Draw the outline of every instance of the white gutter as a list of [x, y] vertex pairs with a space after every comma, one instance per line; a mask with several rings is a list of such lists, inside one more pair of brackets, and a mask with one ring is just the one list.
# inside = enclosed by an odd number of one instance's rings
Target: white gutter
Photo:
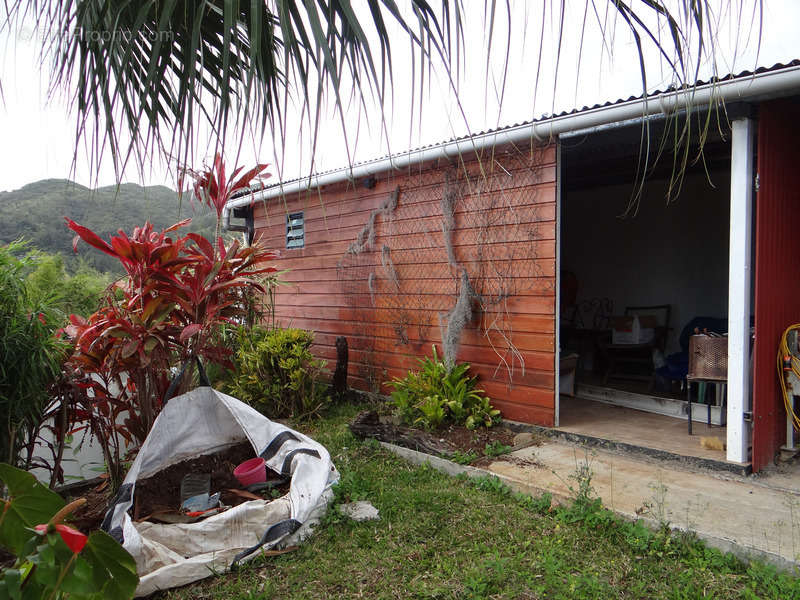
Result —
[[552, 140], [560, 134], [633, 119], [640, 119], [657, 114], [669, 114], [677, 110], [689, 110], [708, 105], [713, 102], [756, 101], [800, 92], [800, 65], [781, 69], [652, 96], [554, 117], [506, 129], [448, 142], [427, 148], [407, 152], [319, 175], [314, 175], [262, 190], [229, 201], [224, 208], [223, 223], [229, 223], [231, 209], [248, 205], [253, 202], [292, 194], [350, 179], [357, 179], [394, 169], [400, 169], [422, 162], [481, 150], [490, 147], [520, 142]]

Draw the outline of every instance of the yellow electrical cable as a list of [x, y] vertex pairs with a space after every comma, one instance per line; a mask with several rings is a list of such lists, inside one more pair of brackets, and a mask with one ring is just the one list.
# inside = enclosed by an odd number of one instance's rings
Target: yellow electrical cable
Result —
[[789, 357], [792, 372], [800, 379], [800, 360], [789, 350], [787, 340], [788, 334], [793, 330], [800, 330], [800, 323], [789, 326], [784, 332], [780, 341], [777, 358], [777, 364], [778, 376], [782, 391], [784, 403], [787, 415], [791, 416], [795, 430], [800, 431], [800, 418], [793, 408], [789, 396], [786, 384], [786, 379], [784, 369], [784, 357]]

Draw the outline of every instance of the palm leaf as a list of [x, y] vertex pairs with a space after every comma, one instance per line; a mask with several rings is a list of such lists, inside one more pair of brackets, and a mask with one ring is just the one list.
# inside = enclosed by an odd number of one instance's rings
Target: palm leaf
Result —
[[[461, 0], [442, 0], [438, 11], [426, 0], [408, 0], [401, 9], [394, 0], [364, 0], [366, 6], [356, 7], [351, 0], [108, 0], [13, 0], [4, 4], [6, 27], [30, 18], [43, 33], [42, 53], [51, 65], [53, 92], [67, 91], [76, 114], [76, 146], [85, 141], [96, 169], [107, 153], [119, 173], [132, 158], [142, 170], [151, 157], [177, 157], [182, 164], [192, 164], [199, 123], [205, 123], [213, 133], [212, 145], [216, 152], [231, 127], [243, 132], [247, 123], [256, 125], [264, 135], [285, 135], [285, 114], [295, 92], [300, 99], [312, 131], [318, 130], [322, 105], [331, 97], [345, 129], [344, 98], [350, 95], [364, 105], [366, 94], [374, 95], [380, 107], [393, 87], [392, 47], [399, 42], [412, 44], [415, 100], [422, 111], [422, 94], [434, 64], [441, 66], [457, 94], [467, 19], [483, 18], [487, 28], [490, 54], [503, 42], [494, 32], [499, 23], [510, 26], [509, 2], [502, 3], [507, 18], [496, 19], [497, 0], [485, 0], [483, 11], [467, 10]], [[656, 48], [678, 84], [687, 83], [688, 57], [713, 45], [710, 0], [670, 3], [665, 0], [584, 0], [597, 16], [597, 3], [605, 4], [635, 38], [643, 88], [646, 92], [645, 45]], [[542, 39], [547, 8], [562, 11], [558, 28], [563, 28], [564, 1], [543, 2]], [[508, 65], [510, 34], [498, 50]], [[504, 69], [498, 94], [502, 104], [508, 74]], [[559, 56], [564, 32], [558, 31]]]

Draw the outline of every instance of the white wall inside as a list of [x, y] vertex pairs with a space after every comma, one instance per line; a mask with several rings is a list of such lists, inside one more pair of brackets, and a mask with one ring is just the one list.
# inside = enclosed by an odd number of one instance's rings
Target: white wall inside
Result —
[[728, 309], [729, 171], [711, 172], [710, 179], [703, 173], [688, 173], [679, 198], [667, 205], [665, 198], [668, 180], [648, 180], [637, 216], [621, 218], [631, 195], [631, 185], [608, 186], [576, 191], [564, 191], [561, 209], [561, 269], [574, 272], [578, 282], [578, 302], [595, 298], [609, 298], [613, 303], [614, 314], [623, 314], [626, 306], [671, 304], [671, 314], [667, 353], [679, 351], [678, 337], [685, 324], [695, 316], [726, 317]]

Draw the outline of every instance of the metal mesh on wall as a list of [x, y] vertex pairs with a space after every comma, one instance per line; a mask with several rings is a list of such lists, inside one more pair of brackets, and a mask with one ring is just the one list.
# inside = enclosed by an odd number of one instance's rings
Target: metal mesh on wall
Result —
[[414, 355], [429, 354], [431, 343], [444, 344], [444, 349], [453, 361], [464, 329], [475, 329], [495, 351], [498, 366], [508, 371], [509, 379], [525, 365], [514, 345], [513, 320], [506, 307], [509, 299], [539, 290], [552, 292], [552, 278], [544, 278], [537, 261], [542, 235], [538, 223], [553, 220], [553, 214], [541, 214], [542, 208], [537, 202], [539, 174], [535, 154], [507, 159], [504, 165], [493, 159], [491, 172], [480, 172], [480, 164], [428, 170], [402, 180], [401, 185], [373, 212], [338, 264], [338, 275], [349, 306], [363, 333], [354, 337], [352, 346], [363, 353], [361, 376], [376, 389], [385, 376], [375, 354], [382, 349]]

